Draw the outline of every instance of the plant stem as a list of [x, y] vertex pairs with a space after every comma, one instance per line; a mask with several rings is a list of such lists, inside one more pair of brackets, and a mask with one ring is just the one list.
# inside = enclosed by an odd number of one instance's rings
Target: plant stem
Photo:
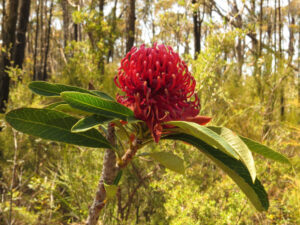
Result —
[[[96, 225], [101, 211], [106, 203], [106, 192], [104, 187], [104, 183], [109, 185], [113, 184], [115, 178], [120, 169], [125, 168], [129, 163], [137, 151], [141, 146], [141, 141], [137, 139], [134, 139], [130, 147], [125, 153], [117, 163], [116, 155], [114, 151], [110, 149], [106, 149], [103, 162], [102, 173], [100, 180], [98, 184], [98, 189], [92, 205], [89, 210], [89, 215], [87, 220], [86, 225]], [[111, 144], [115, 146], [115, 142], [114, 127], [110, 124], [109, 124], [108, 131], [108, 139]]]
[[[113, 182], [117, 174], [118, 168], [117, 170], [116, 163], [116, 157], [115, 152], [111, 149], [106, 149], [105, 153], [104, 158], [101, 177], [99, 183], [98, 182], [98, 187], [95, 198], [94, 197], [93, 203], [89, 210], [89, 215], [87, 220], [86, 225], [96, 225], [100, 214], [101, 209], [105, 206], [106, 200], [106, 192], [104, 187], [104, 183], [109, 184], [113, 184]], [[111, 144], [114, 145], [115, 143], [114, 127], [110, 124], [109, 123], [108, 130], [108, 139]]]

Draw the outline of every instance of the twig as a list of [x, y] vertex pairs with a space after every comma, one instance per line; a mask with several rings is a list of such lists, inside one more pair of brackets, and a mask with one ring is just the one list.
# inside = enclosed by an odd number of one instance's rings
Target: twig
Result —
[[121, 220], [123, 220], [124, 214], [123, 209], [121, 204], [122, 200], [121, 195], [121, 189], [122, 188], [118, 187], [117, 193], [117, 197], [118, 211], [119, 215], [120, 213]]
[[138, 139], [135, 138], [133, 141], [131, 146], [125, 153], [122, 157], [120, 161], [118, 163], [118, 168], [125, 168], [131, 160], [136, 153], [139, 148], [141, 147], [142, 141]]
[[242, 213], [246, 207], [247, 206], [247, 202], [245, 201], [244, 205], [241, 209], [239, 213], [238, 219], [236, 223], [236, 225], [238, 225], [239, 222], [241, 218], [242, 214]]
[[10, 200], [9, 217], [9, 223], [7, 224], [11, 225], [12, 223], [11, 218], [12, 220], [12, 212], [13, 196], [13, 192], [15, 176], [16, 171], [17, 159], [17, 152], [18, 148], [17, 137], [17, 132], [15, 131], [13, 131], [14, 139], [14, 154], [13, 167], [11, 183], [10, 192]]
[[155, 171], [155, 170], [149, 173], [145, 176], [141, 178], [139, 182], [133, 190], [129, 195], [127, 203], [126, 203], [122, 209], [123, 212], [127, 207], [127, 209], [125, 219], [127, 222], [129, 214], [131, 205], [133, 200], [134, 196], [139, 188], [144, 184], [145, 180], [151, 177]]

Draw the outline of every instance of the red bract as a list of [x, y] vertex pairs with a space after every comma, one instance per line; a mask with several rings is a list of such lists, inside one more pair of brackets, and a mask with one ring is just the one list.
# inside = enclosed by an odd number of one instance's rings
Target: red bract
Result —
[[200, 106], [199, 99], [194, 92], [196, 83], [194, 78], [191, 75], [185, 62], [181, 60], [178, 54], [174, 52], [170, 46], [160, 45], [154, 44], [152, 48], [147, 48], [143, 44], [138, 50], [135, 46], [131, 50], [121, 62], [118, 74], [115, 78], [115, 84], [127, 94], [124, 96], [117, 96], [117, 101], [122, 104], [132, 109], [137, 118], [146, 122], [156, 142], [159, 141], [163, 128], [161, 123], [174, 120], [183, 120], [196, 122], [202, 125], [209, 122], [210, 118], [206, 117], [195, 117], [199, 114]]

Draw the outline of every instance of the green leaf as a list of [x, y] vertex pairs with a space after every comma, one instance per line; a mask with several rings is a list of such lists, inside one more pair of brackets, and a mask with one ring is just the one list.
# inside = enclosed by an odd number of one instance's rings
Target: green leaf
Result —
[[89, 112], [103, 116], [113, 118], [118, 118], [123, 120], [127, 120], [128, 117], [133, 117], [133, 112], [128, 108], [116, 102], [102, 99], [102, 98], [88, 94], [76, 92], [62, 92], [61, 95], [62, 97], [68, 104], [74, 108], [76, 108], [84, 111]]
[[146, 154], [148, 155], [155, 160], [167, 168], [178, 173], [183, 174], [185, 173], [184, 163], [183, 159], [182, 159], [176, 155], [170, 152], [152, 152], [154, 153], [150, 153]]
[[58, 106], [62, 104], [67, 104], [65, 102], [61, 101], [60, 102], [56, 102], [48, 105], [44, 108], [49, 109], [53, 109]]
[[112, 121], [112, 118], [109, 118], [98, 115], [93, 115], [81, 119], [72, 127], [71, 131], [74, 132], [83, 132], [93, 128], [96, 126]]
[[90, 91], [77, 87], [60, 84], [52, 84], [47, 82], [41, 81], [32, 81], [28, 86], [33, 92], [39, 95], [46, 96], [60, 96], [60, 93], [64, 91], [73, 91], [92, 94]]
[[189, 143], [194, 146], [207, 156], [213, 161], [225, 172], [230, 176], [245, 194], [258, 211], [263, 211], [268, 209], [269, 205], [268, 197], [266, 192], [260, 181], [256, 178], [255, 182], [253, 183], [249, 172], [245, 165], [240, 161], [234, 158], [229, 156], [218, 149], [211, 146], [196, 137], [187, 134], [181, 133], [176, 134], [172, 134], [162, 138], [164, 139], [179, 140]]
[[7, 113], [5, 119], [12, 127], [21, 132], [38, 137], [45, 139], [77, 145], [89, 147], [102, 148], [111, 148], [111, 145], [109, 143], [97, 130], [93, 129], [86, 132], [78, 133], [72, 133], [71, 130], [72, 126], [79, 120], [67, 114], [58, 111], [46, 109], [22, 108], [11, 111]]
[[181, 121], [170, 121], [164, 124], [168, 124], [176, 126], [180, 128], [180, 132], [186, 133], [196, 137], [210, 145], [214, 146], [218, 148], [225, 153], [239, 160], [239, 156], [235, 149], [230, 146], [225, 139], [220, 136], [213, 131], [206, 127], [193, 122]]
[[96, 90], [88, 90], [81, 88], [73, 86], [58, 84], [49, 83], [44, 81], [32, 81], [28, 86], [33, 92], [39, 95], [51, 97], [49, 96], [60, 96], [60, 93], [66, 91], [72, 91], [91, 94], [102, 98], [106, 100], [116, 101], [115, 100], [115, 99], [103, 92]]
[[241, 160], [248, 169], [250, 173], [253, 183], [255, 180], [256, 176], [256, 172], [254, 160], [251, 152], [247, 146], [240, 138], [240, 137], [230, 130], [230, 129], [223, 127], [209, 126], [208, 128], [212, 130], [222, 137], [229, 143], [232, 148], [234, 148], [240, 157]]
[[104, 186], [106, 193], [106, 198], [109, 199], [113, 199], [115, 196], [117, 192], [118, 186], [114, 184], [110, 185], [109, 185], [105, 183], [104, 182]]
[[103, 92], [96, 90], [91, 90], [90, 92], [94, 94], [94, 95], [98, 95], [97, 96], [106, 100], [115, 101], [115, 99], [109, 95]]
[[118, 185], [121, 179], [123, 172], [124, 171], [120, 170], [117, 175], [113, 183], [114, 185]]
[[59, 104], [53, 108], [52, 109], [54, 110], [63, 112], [69, 114], [73, 115], [86, 116], [90, 116], [93, 114], [79, 109], [73, 108], [69, 105], [65, 103], [63, 104]]
[[291, 164], [290, 160], [285, 156], [280, 153], [275, 151], [268, 147], [255, 141], [245, 137], [241, 136], [240, 137], [243, 141], [248, 147], [251, 151], [261, 155], [267, 158], [283, 163]]

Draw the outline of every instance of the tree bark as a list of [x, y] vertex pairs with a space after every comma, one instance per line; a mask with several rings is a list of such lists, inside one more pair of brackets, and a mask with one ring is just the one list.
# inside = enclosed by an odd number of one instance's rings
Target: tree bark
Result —
[[33, 80], [38, 80], [39, 78], [37, 72], [37, 57], [38, 45], [39, 29], [40, 25], [39, 24], [39, 18], [40, 1], [42, 0], [37, 0], [36, 3], [36, 26], [35, 35], [34, 46], [34, 50], [33, 61], [34, 59], [33, 66]]
[[259, 55], [263, 54], [262, 53], [262, 34], [263, 18], [263, 0], [261, 0], [260, 3], [260, 12], [259, 27]]
[[135, 12], [135, 0], [128, 0], [128, 12], [126, 24], [126, 52], [129, 52], [133, 46], [134, 45], [135, 29], [135, 19], [136, 21]]
[[99, 0], [99, 11], [101, 16], [103, 16], [103, 12], [104, 8], [105, 0]]
[[[107, 202], [106, 197], [106, 193], [104, 184], [112, 185], [120, 169], [125, 168], [130, 162], [138, 150], [141, 146], [141, 141], [137, 139], [134, 139], [130, 147], [121, 158], [117, 163], [116, 153], [111, 149], [106, 149], [103, 163], [102, 172], [95, 198], [89, 210], [89, 215], [85, 225], [96, 225], [101, 211]], [[110, 143], [114, 146], [115, 144], [115, 140], [114, 127], [109, 123], [108, 130], [108, 139]]]
[[17, 0], [8, 0], [10, 1], [6, 2], [5, 17], [3, 18], [2, 37], [2, 45], [5, 50], [1, 52], [0, 67], [0, 113], [4, 113], [6, 109], [6, 104], [8, 100], [9, 92], [9, 88], [10, 78], [6, 70], [11, 64], [10, 63], [11, 58], [15, 44], [15, 40], [16, 24], [18, 12], [18, 5], [19, 1]]
[[[105, 206], [106, 200], [106, 193], [104, 185], [104, 183], [109, 185], [113, 184], [113, 182], [117, 174], [117, 164], [115, 152], [111, 149], [106, 149], [104, 157], [102, 172], [102, 173], [98, 186], [97, 192], [92, 205], [89, 210], [89, 215], [87, 220], [86, 225], [96, 225], [102, 208]], [[115, 139], [114, 128], [111, 123], [110, 125], [109, 123], [108, 132], [108, 138], [109, 142], [113, 145], [115, 145]]]
[[[298, 59], [300, 58], [300, 22], [299, 20], [298, 27]], [[300, 69], [299, 70], [298, 73], [298, 103], [300, 103]], [[300, 60], [298, 60], [298, 69], [299, 68], [300, 68], [300, 64]]]
[[294, 34], [294, 30], [293, 30], [295, 26], [295, 18], [296, 17], [292, 16], [291, 17], [289, 32], [289, 39], [288, 56], [288, 61], [291, 63], [292, 62], [295, 51], [294, 46], [295, 39]]
[[51, 25], [53, 13], [53, 4], [54, 0], [51, 1], [51, 2], [48, 23], [47, 32], [46, 41], [45, 52], [43, 68], [43, 80], [47, 80], [48, 76], [47, 69], [47, 64], [48, 56], [50, 45], [51, 29]]
[[[278, 10], [279, 28], [278, 32], [279, 38], [279, 48], [280, 58], [281, 62], [283, 60], [282, 47], [282, 27], [281, 10], [281, 0], [278, 0]], [[281, 121], [283, 121], [285, 117], [285, 103], [284, 84], [282, 84], [282, 86], [280, 90], [280, 115]]]
[[111, 58], [111, 61], [113, 61], [114, 53], [114, 45], [116, 38], [117, 37], [114, 37], [116, 32], [117, 22], [116, 12], [117, 8], [118, 0], [115, 0], [114, 2], [114, 6], [112, 10], [112, 19], [111, 24], [112, 28], [111, 29], [111, 33], [109, 41], [109, 49], [107, 57], [107, 63], [109, 63]]
[[[194, 49], [195, 47], [194, 59], [196, 59], [198, 54], [199, 54], [200, 50], [200, 38], [199, 27], [198, 14], [198, 10], [194, 9], [193, 12], [193, 19], [194, 35]], [[193, 0], [192, 3], [193, 5], [196, 4], [196, 0]]]
[[[202, 30], [202, 26], [204, 15], [204, 9], [203, 10], [203, 14], [201, 19], [200, 14], [200, 13], [199, 9], [194, 9], [193, 14], [193, 20], [194, 38], [194, 49], [195, 47], [194, 59], [196, 59], [198, 54], [201, 52], [201, 46]], [[196, 3], [197, 5], [197, 0], [192, 0], [192, 4], [195, 6]], [[203, 6], [204, 7], [205, 7], [205, 0]]]
[[2, 33], [1, 31], [1, 40], [3, 40], [3, 34], [4, 20], [6, 13], [6, 0], [2, 0], [2, 16], [1, 29]]
[[67, 45], [67, 43], [70, 39], [70, 34], [71, 34], [70, 30], [71, 18], [70, 9], [69, 5], [68, 0], [61, 0], [61, 4], [63, 16], [63, 25], [64, 43], [64, 47], [68, 46]]
[[[243, 50], [242, 41], [242, 40], [239, 36], [237, 42], [235, 49], [236, 49], [238, 64], [238, 73], [239, 77], [238, 78], [242, 77], [242, 70], [244, 62]], [[235, 0], [232, 4], [231, 11], [232, 17], [235, 18], [236, 27], [240, 29], [242, 29], [243, 22], [236, 2]]]
[[31, 0], [21, 0], [20, 4], [18, 20], [18, 25], [16, 39], [16, 44], [14, 54], [14, 66], [21, 68], [24, 60], [25, 51], [26, 43], [26, 35], [30, 12], [30, 6]]

